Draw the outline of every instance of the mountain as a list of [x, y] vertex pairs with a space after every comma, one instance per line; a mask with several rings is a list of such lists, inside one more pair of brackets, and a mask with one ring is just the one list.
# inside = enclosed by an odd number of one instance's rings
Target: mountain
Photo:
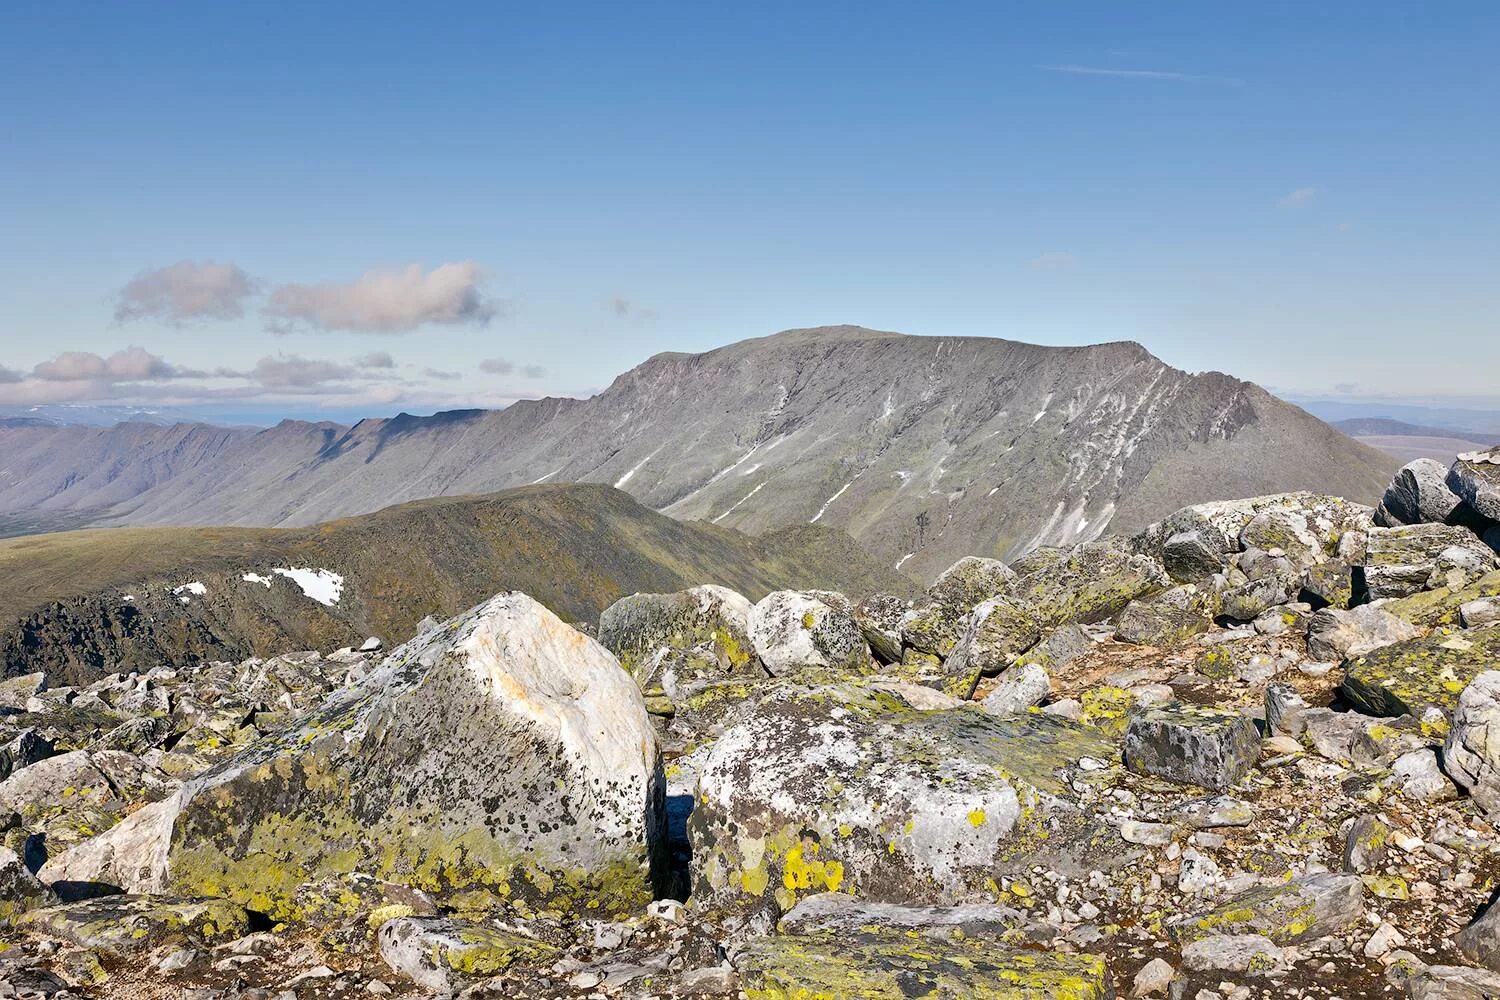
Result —
[[1430, 458], [1450, 465], [1456, 454], [1487, 448], [1498, 440], [1495, 436], [1448, 428], [1423, 426], [1389, 418], [1363, 417], [1332, 422], [1332, 426], [1362, 442], [1380, 450], [1404, 463], [1420, 458]]
[[1365, 500], [1378, 499], [1396, 463], [1253, 385], [1218, 373], [1191, 375], [1172, 368], [1132, 342], [1059, 349], [988, 338], [913, 337], [850, 326], [789, 331], [699, 354], [663, 353], [622, 375], [594, 398], [523, 401], [503, 411], [466, 411], [363, 421], [351, 426], [289, 422], [256, 433], [183, 425], [153, 429], [128, 424], [89, 436], [75, 428], [3, 430], [0, 445], [28, 470], [18, 484], [0, 475], [0, 512], [65, 512], [112, 524], [304, 525], [426, 496], [484, 492], [531, 483], [611, 483], [666, 514], [752, 531], [812, 522], [846, 530], [890, 566], [928, 579], [965, 554], [1015, 557], [1040, 545], [1077, 543], [1112, 529], [1129, 531], [1190, 502], [1295, 489], [1319, 490]]
[[305, 529], [225, 528], [118, 528], [59, 533], [0, 541], [0, 666], [7, 675], [45, 668], [72, 683], [92, 680], [107, 666], [127, 669], [199, 659], [234, 659], [304, 648], [330, 649], [375, 635], [404, 641], [424, 616], [446, 618], [501, 590], [522, 589], [568, 620], [591, 622], [614, 600], [636, 591], [665, 592], [715, 582], [757, 598], [776, 588], [831, 588], [862, 596], [875, 592], [910, 593], [911, 581], [869, 558], [844, 532], [800, 524], [756, 538], [724, 527], [678, 521], [648, 509], [620, 490], [592, 484], [529, 487], [488, 495], [428, 499]]

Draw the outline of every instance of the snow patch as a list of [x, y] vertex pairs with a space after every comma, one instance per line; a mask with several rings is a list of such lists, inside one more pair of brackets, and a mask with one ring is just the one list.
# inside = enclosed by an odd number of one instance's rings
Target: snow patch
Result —
[[638, 471], [661, 451], [666, 445], [662, 445], [648, 455], [622, 475], [614, 484], [615, 489], [622, 488]]
[[201, 581], [192, 581], [173, 588], [172, 592], [182, 604], [189, 604], [193, 596], [206, 596], [206, 587]]
[[242, 581], [257, 584], [261, 584], [268, 589], [272, 584], [272, 579], [268, 576], [261, 575], [253, 572], [247, 572], [241, 576]]
[[1032, 422], [1034, 424], [1043, 418], [1047, 413], [1054, 394], [1048, 393], [1043, 401], [1041, 410], [1034, 415]]
[[894, 565], [895, 570], [899, 570], [906, 561], [913, 557], [915, 553], [908, 553], [901, 557]]
[[344, 584], [344, 578], [338, 574], [325, 569], [293, 568], [273, 568], [271, 572], [288, 578], [301, 589], [304, 595], [326, 606], [332, 606], [340, 600]]
[[722, 513], [712, 519], [712, 523], [718, 523], [761, 490], [769, 480], [768, 480], [757, 485], [744, 497]]
[[831, 504], [837, 500], [852, 484], [853, 479], [842, 486], [830, 497], [825, 501], [818, 512], [811, 519], [809, 523], [815, 523], [825, 514]]
[[562, 466], [530, 482], [528, 485], [538, 485], [550, 479], [562, 471]]

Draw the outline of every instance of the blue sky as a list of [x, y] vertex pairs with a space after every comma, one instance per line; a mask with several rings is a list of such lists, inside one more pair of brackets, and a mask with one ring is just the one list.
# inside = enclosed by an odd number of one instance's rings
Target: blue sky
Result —
[[1180, 368], [1225, 370], [1295, 396], [1415, 399], [1500, 406], [1500, 200], [1493, 166], [1500, 161], [1500, 7], [1490, 4], [1033, 4], [488, 5], [187, 3], [6, 4], [0, 28], [0, 405], [90, 400], [160, 403], [242, 414], [350, 415], [505, 403], [520, 396], [590, 393], [657, 350], [699, 350], [789, 327], [847, 322], [926, 335], [985, 335], [1060, 345], [1133, 338]]

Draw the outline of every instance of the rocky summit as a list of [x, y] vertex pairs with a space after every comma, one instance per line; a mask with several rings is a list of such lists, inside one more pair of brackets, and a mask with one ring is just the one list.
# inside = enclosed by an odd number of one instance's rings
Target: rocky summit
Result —
[[0, 996], [350, 999], [355, 997], [1041, 1000], [1045, 998], [1486, 998], [1500, 995], [1500, 666], [1500, 468], [1494, 451], [1464, 455], [1447, 471], [1420, 460], [1399, 472], [1376, 507], [1321, 493], [1292, 492], [1188, 505], [1132, 532], [1031, 549], [1011, 561], [966, 554], [916, 596], [780, 588], [748, 596], [718, 582], [620, 596], [593, 620], [565, 621], [533, 597], [507, 589], [384, 650], [380, 643], [230, 661], [204, 657], [101, 665], [92, 678], [43, 667], [0, 681]]

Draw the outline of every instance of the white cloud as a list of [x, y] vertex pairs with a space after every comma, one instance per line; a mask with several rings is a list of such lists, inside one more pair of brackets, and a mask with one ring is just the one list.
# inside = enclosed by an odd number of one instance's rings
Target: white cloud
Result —
[[506, 375], [511, 374], [515, 371], [516, 365], [511, 361], [501, 358], [483, 359], [479, 364], [480, 370], [485, 373]]
[[1313, 187], [1303, 187], [1294, 190], [1280, 199], [1278, 205], [1283, 208], [1289, 208], [1307, 205], [1314, 201], [1317, 195], [1317, 189]]
[[444, 263], [426, 272], [416, 263], [399, 270], [372, 270], [351, 284], [284, 284], [273, 289], [266, 313], [275, 321], [272, 328], [284, 333], [302, 323], [314, 329], [382, 333], [403, 333], [428, 324], [485, 324], [500, 311], [500, 304], [485, 297], [481, 289], [485, 276], [479, 265], [471, 261]]
[[248, 378], [263, 386], [284, 388], [320, 386], [328, 382], [355, 378], [356, 370], [352, 367], [325, 360], [308, 359], [294, 355], [283, 355], [275, 357], [267, 356], [260, 359], [249, 373], [222, 373], [234, 377]]
[[1038, 270], [1064, 270], [1072, 268], [1078, 261], [1074, 254], [1063, 251], [1047, 251], [1028, 261], [1028, 267]]
[[80, 351], [63, 352], [51, 360], [40, 363], [33, 368], [32, 376], [38, 380], [54, 382], [98, 381], [105, 382], [165, 380], [195, 373], [181, 372], [161, 358], [137, 346], [131, 346], [106, 358], [96, 353]]
[[243, 315], [245, 299], [255, 292], [255, 282], [242, 270], [231, 263], [197, 262], [185, 260], [159, 269], [142, 271], [118, 292], [114, 315], [116, 323], [155, 317], [175, 324], [198, 319], [232, 319]]

